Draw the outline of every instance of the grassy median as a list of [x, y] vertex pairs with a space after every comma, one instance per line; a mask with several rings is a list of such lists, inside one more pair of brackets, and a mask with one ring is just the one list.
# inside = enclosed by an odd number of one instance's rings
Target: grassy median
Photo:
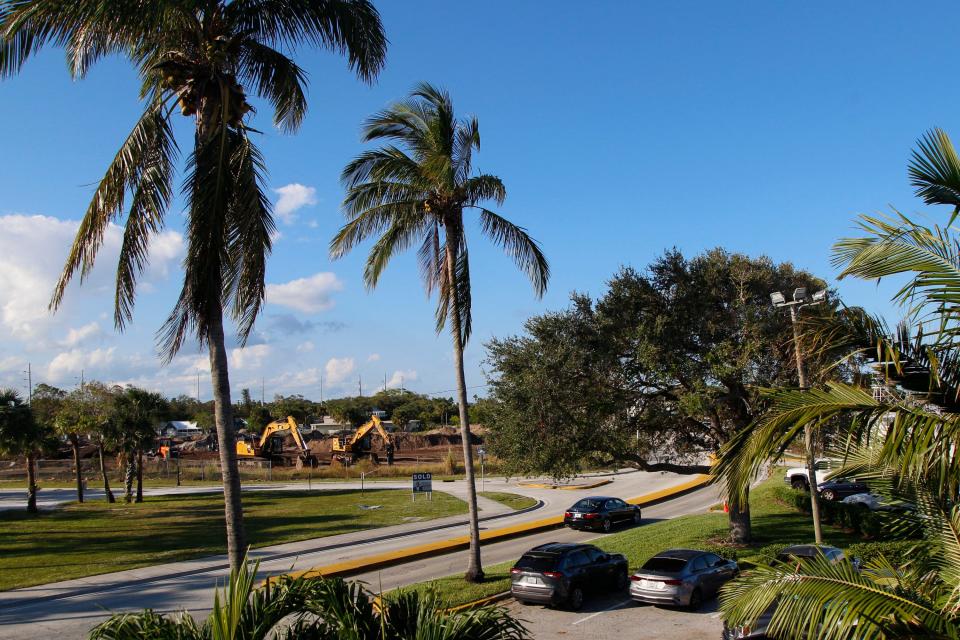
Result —
[[[637, 568], [653, 555], [668, 548], [684, 547], [697, 548], [722, 542], [727, 533], [727, 516], [722, 511], [685, 516], [632, 528], [621, 532], [598, 537], [591, 543], [607, 551], [625, 554], [632, 570]], [[809, 516], [800, 513], [776, 498], [776, 488], [782, 485], [782, 477], [776, 476], [764, 482], [751, 492], [751, 510], [754, 541], [749, 547], [737, 549], [740, 562], [758, 560], [761, 548], [767, 544], [812, 542], [814, 537], [812, 521]], [[513, 562], [484, 567], [486, 578], [482, 584], [469, 584], [459, 574], [418, 584], [406, 588], [425, 591], [434, 589], [449, 607], [470, 602], [508, 590], [510, 586], [509, 570]], [[853, 543], [863, 541], [859, 537], [827, 525], [823, 525], [824, 543], [843, 548]]]
[[498, 502], [515, 510], [522, 510], [533, 506], [539, 503], [537, 499], [513, 493], [503, 492], [478, 492], [479, 496]]
[[[108, 504], [102, 501], [90, 501], [31, 516], [23, 511], [0, 511], [0, 591], [9, 589], [199, 557], [226, 553], [222, 494], [147, 497], [143, 504]], [[281, 491], [243, 492], [243, 502], [246, 527], [250, 544], [260, 547], [466, 513], [466, 503], [448, 494], [434, 491], [433, 500], [411, 502], [409, 490], [371, 490], [364, 491]]]

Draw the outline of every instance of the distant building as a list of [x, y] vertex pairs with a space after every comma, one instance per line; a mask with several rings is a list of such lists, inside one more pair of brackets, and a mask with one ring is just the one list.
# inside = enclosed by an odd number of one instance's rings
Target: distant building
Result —
[[191, 437], [203, 434], [202, 430], [198, 427], [196, 422], [184, 421], [168, 421], [161, 424], [158, 430], [161, 435], [169, 437]]

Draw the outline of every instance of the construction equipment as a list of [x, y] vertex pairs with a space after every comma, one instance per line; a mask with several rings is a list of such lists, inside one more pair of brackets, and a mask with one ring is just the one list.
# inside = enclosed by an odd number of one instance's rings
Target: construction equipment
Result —
[[369, 455], [375, 463], [379, 462], [377, 454], [371, 451], [371, 446], [368, 437], [375, 431], [383, 438], [385, 451], [388, 465], [392, 465], [395, 446], [393, 435], [384, 428], [379, 417], [375, 415], [368, 421], [351, 434], [334, 438], [332, 442], [331, 462], [339, 462], [347, 465], [355, 463], [358, 459]]
[[[279, 420], [269, 423], [264, 429], [258, 442], [254, 439], [238, 439], [236, 443], [236, 454], [239, 459], [248, 459], [254, 457], [268, 459], [277, 464], [288, 465], [296, 465], [299, 469], [302, 465], [315, 466], [318, 462], [301, 436], [296, 420], [292, 416], [288, 416], [285, 420]], [[289, 431], [296, 446], [290, 450], [284, 450], [284, 440], [283, 436], [285, 431]]]

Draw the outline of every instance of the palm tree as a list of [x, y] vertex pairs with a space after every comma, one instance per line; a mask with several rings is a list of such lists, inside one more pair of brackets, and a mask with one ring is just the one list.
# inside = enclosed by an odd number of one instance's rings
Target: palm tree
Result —
[[15, 456], [23, 455], [26, 459], [28, 496], [27, 511], [31, 513], [37, 513], [36, 492], [36, 464], [38, 452], [44, 447], [48, 432], [35, 420], [30, 406], [23, 403], [22, 399], [18, 392], [12, 389], [0, 388], [0, 454]]
[[133, 481], [136, 476], [137, 482], [136, 502], [142, 502], [142, 456], [145, 445], [153, 441], [156, 436], [154, 426], [162, 411], [165, 401], [160, 394], [135, 387], [129, 387], [114, 396], [114, 401], [111, 410], [111, 419], [116, 426], [118, 444], [126, 460], [124, 480], [126, 502], [133, 502]]
[[394, 105], [367, 120], [363, 129], [363, 141], [383, 140], [399, 142], [405, 149], [390, 144], [361, 154], [344, 168], [341, 178], [348, 191], [343, 206], [348, 220], [331, 242], [331, 257], [340, 258], [368, 237], [379, 235], [366, 261], [364, 280], [368, 288], [374, 288], [390, 259], [417, 241], [420, 245], [418, 256], [421, 273], [428, 295], [437, 290], [436, 331], [441, 332], [449, 319], [452, 336], [470, 518], [470, 558], [466, 576], [471, 582], [483, 579], [479, 547], [479, 534], [463, 355], [463, 351], [471, 333], [471, 290], [464, 209], [477, 210], [481, 232], [504, 249], [531, 280], [536, 296], [542, 296], [549, 280], [549, 266], [537, 243], [524, 230], [480, 204], [490, 200], [501, 206], [507, 194], [501, 179], [489, 174], [472, 175], [472, 152], [481, 146], [478, 119], [458, 120], [449, 93], [424, 82], [415, 88], [409, 100]]
[[191, 333], [208, 348], [224, 489], [228, 551], [232, 566], [238, 566], [246, 549], [224, 333], [224, 311], [236, 322], [241, 344], [248, 338], [264, 300], [264, 272], [274, 226], [270, 205], [263, 189], [265, 162], [250, 137], [248, 89], [272, 106], [275, 125], [287, 132], [296, 132], [306, 114], [305, 73], [286, 53], [307, 45], [331, 49], [348, 57], [350, 66], [363, 80], [372, 81], [384, 63], [386, 41], [379, 15], [369, 0], [158, 0], [150, 3], [130, 0], [93, 0], [75, 3], [58, 0], [21, 0], [0, 4], [0, 79], [19, 72], [28, 58], [46, 44], [65, 45], [71, 75], [81, 79], [95, 62], [109, 54], [124, 54], [139, 70], [146, 108], [95, 190], [50, 305], [57, 308], [74, 273], [89, 274], [108, 225], [126, 211], [127, 216], [117, 272], [114, 321], [119, 331], [131, 320], [137, 280], [147, 262], [150, 239], [161, 230], [172, 199], [178, 152], [171, 118], [175, 108], [194, 120], [194, 134], [183, 189], [188, 211], [187, 242], [183, 284], [179, 299], [158, 336], [165, 361], [172, 359]]
[[720, 606], [729, 624], [751, 623], [775, 600], [778, 604], [770, 628], [781, 637], [960, 637], [960, 508], [955, 504], [960, 487], [960, 294], [960, 239], [952, 225], [960, 209], [960, 161], [946, 133], [935, 129], [920, 140], [908, 170], [916, 191], [928, 204], [943, 204], [953, 208], [947, 226], [924, 226], [903, 215], [861, 217], [862, 236], [840, 240], [834, 247], [834, 262], [843, 268], [842, 275], [872, 280], [897, 275], [910, 276], [894, 298], [907, 309], [907, 320], [893, 333], [880, 321], [855, 308], [816, 328], [816, 336], [825, 343], [847, 347], [850, 356], [872, 361], [887, 391], [876, 396], [854, 383], [832, 382], [824, 388], [773, 390], [769, 413], [738, 436], [722, 457], [717, 470], [732, 487], [745, 487], [766, 460], [784, 450], [806, 422], [839, 426], [845, 464], [835, 475], [856, 475], [884, 481], [892, 494], [911, 495], [917, 500], [931, 553], [915, 557], [907, 566], [893, 567], [882, 558], [860, 573], [847, 564], [832, 566], [824, 561], [761, 568], [729, 586]]
[[168, 618], [149, 610], [140, 613], [115, 615], [92, 630], [90, 640], [130, 640], [146, 638], [166, 638], [181, 640], [208, 640], [230, 638], [261, 640], [268, 638], [306, 638], [317, 640], [518, 640], [528, 637], [526, 629], [503, 608], [489, 607], [460, 612], [449, 612], [442, 607], [435, 596], [420, 596], [414, 592], [401, 592], [375, 601], [374, 595], [357, 583], [347, 583], [340, 579], [293, 579], [285, 577], [262, 589], [253, 588], [258, 565], [243, 566], [232, 572], [227, 588], [216, 593], [213, 608], [207, 619], [199, 624], [188, 614]]

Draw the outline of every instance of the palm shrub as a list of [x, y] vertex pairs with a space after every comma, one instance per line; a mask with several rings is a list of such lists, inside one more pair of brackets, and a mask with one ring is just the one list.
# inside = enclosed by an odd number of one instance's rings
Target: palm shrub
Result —
[[771, 603], [779, 603], [770, 623], [773, 636], [785, 638], [959, 638], [960, 634], [960, 458], [960, 237], [953, 225], [960, 211], [960, 160], [947, 134], [937, 129], [922, 137], [909, 165], [909, 175], [918, 195], [931, 205], [947, 205], [951, 211], [947, 226], [923, 225], [902, 214], [860, 217], [861, 236], [839, 240], [834, 247], [834, 262], [842, 268], [841, 276], [873, 280], [893, 276], [906, 277], [895, 298], [906, 310], [906, 320], [894, 331], [861, 309], [848, 309], [810, 329], [820, 343], [847, 348], [848, 355], [873, 362], [884, 392], [873, 393], [854, 382], [831, 382], [821, 388], [770, 390], [770, 411], [736, 437], [723, 452], [715, 472], [734, 489], [746, 487], [767, 461], [780, 455], [807, 423], [837, 427], [838, 454], [846, 459], [837, 476], [858, 476], [886, 486], [892, 495], [914, 500], [919, 507], [915, 526], [922, 527], [926, 544], [906, 562], [892, 549], [874, 555], [861, 572], [848, 562], [832, 565], [821, 559], [806, 563], [760, 567], [730, 584], [722, 593], [721, 609], [728, 624], [752, 624]]
[[14, 389], [0, 388], [0, 455], [22, 456], [26, 459], [28, 496], [27, 503], [27, 512], [37, 513], [36, 461], [38, 453], [50, 444], [52, 433], [44, 424], [36, 420], [31, 407], [24, 403], [19, 393]]
[[120, 331], [132, 320], [137, 280], [148, 262], [150, 242], [164, 227], [173, 199], [180, 150], [175, 137], [174, 114], [178, 110], [194, 124], [182, 193], [185, 204], [187, 247], [180, 298], [157, 336], [166, 362], [173, 358], [191, 336], [208, 349], [223, 483], [228, 554], [233, 568], [241, 562], [246, 548], [229, 381], [224, 317], [234, 321], [242, 345], [250, 334], [264, 302], [266, 261], [271, 249], [274, 220], [264, 186], [266, 166], [249, 125], [254, 111], [247, 93], [255, 94], [271, 107], [275, 126], [291, 134], [299, 128], [307, 111], [306, 72], [290, 57], [304, 46], [325, 48], [347, 56], [351, 68], [364, 80], [373, 81], [384, 63], [387, 42], [378, 12], [369, 0], [152, 0], [5, 0], [0, 3], [0, 79], [16, 74], [45, 45], [64, 46], [71, 76], [81, 79], [103, 56], [124, 55], [138, 70], [145, 109], [94, 191], [50, 303], [58, 308], [74, 274], [89, 275], [110, 223], [126, 215], [116, 279], [114, 321]]
[[228, 585], [215, 593], [213, 609], [205, 621], [199, 622], [186, 613], [170, 616], [147, 610], [139, 613], [115, 615], [93, 629], [89, 636], [91, 640], [218, 640], [232, 638], [259, 640], [267, 638], [310, 640], [517, 640], [528, 637], [527, 630], [502, 607], [486, 607], [460, 612], [444, 610], [435, 596], [403, 591], [378, 599], [359, 582], [348, 583], [341, 579], [313, 579], [282, 577], [260, 589], [254, 587], [258, 564], [244, 564], [238, 570], [232, 571]]

